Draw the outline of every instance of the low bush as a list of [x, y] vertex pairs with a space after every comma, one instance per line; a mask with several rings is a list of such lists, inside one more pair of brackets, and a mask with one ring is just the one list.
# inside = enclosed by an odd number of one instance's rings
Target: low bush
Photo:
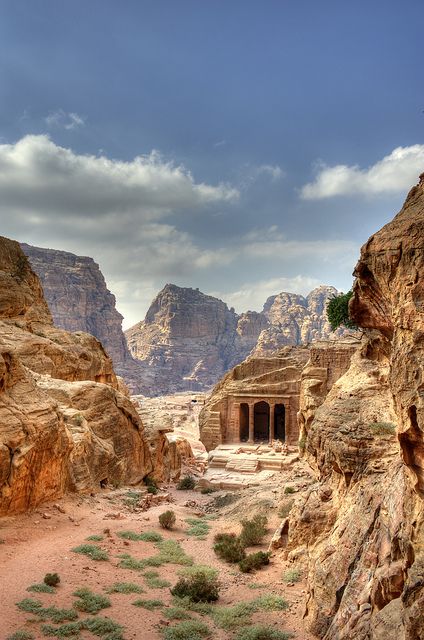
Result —
[[284, 572], [283, 576], [283, 580], [287, 583], [293, 583], [298, 582], [301, 578], [301, 571], [298, 569], [291, 569]]
[[170, 620], [185, 620], [190, 619], [190, 615], [183, 607], [173, 606], [175, 607], [170, 607], [164, 610], [163, 613], [164, 617]]
[[246, 557], [244, 546], [239, 538], [234, 534], [221, 533], [216, 535], [214, 539], [215, 543], [213, 548], [217, 556], [229, 563], [238, 563]]
[[191, 475], [187, 475], [182, 478], [178, 483], [176, 487], [179, 490], [191, 490], [195, 488], [195, 480]]
[[153, 531], [147, 531], [139, 533], [134, 532], [129, 530], [124, 530], [126, 531], [121, 531], [117, 532], [118, 536], [124, 539], [134, 541], [157, 542], [163, 540], [162, 535], [157, 532]]
[[60, 627], [49, 625], [42, 625], [41, 630], [45, 636], [63, 638], [80, 638], [79, 633], [82, 628], [82, 622], [71, 622], [58, 626]]
[[258, 612], [259, 610], [270, 611], [279, 611], [288, 609], [288, 604], [286, 600], [280, 596], [273, 594], [263, 594], [252, 601], [252, 604]]
[[263, 625], [253, 625], [239, 630], [235, 637], [235, 640], [288, 640], [292, 637], [292, 634], [279, 630], [274, 627]]
[[173, 540], [164, 540], [157, 543], [156, 546], [159, 551], [158, 558], [162, 564], [169, 563], [174, 564], [187, 565], [192, 565], [193, 561], [191, 557], [187, 555], [178, 542]]
[[95, 535], [91, 535], [86, 538], [87, 541], [101, 542], [104, 539], [102, 535], [101, 535], [93, 534]]
[[284, 494], [287, 495], [295, 493], [296, 489], [292, 486], [286, 486], [284, 490]]
[[139, 599], [132, 603], [135, 606], [144, 608], [148, 610], [153, 610], [157, 608], [162, 606], [162, 602], [161, 600], [153, 599]]
[[201, 621], [197, 620], [189, 620], [178, 623], [177, 625], [167, 627], [162, 631], [164, 640], [202, 640], [211, 634], [209, 627]]
[[225, 607], [218, 607], [214, 608], [212, 615], [214, 622], [220, 627], [228, 631], [237, 629], [241, 626], [248, 625], [250, 624], [252, 614], [255, 612], [255, 608], [250, 602], [241, 602], [233, 606]]
[[109, 558], [108, 553], [96, 545], [84, 544], [72, 549], [73, 552], [85, 555], [93, 560], [100, 561], [107, 561]]
[[168, 529], [168, 530], [172, 529], [175, 524], [176, 520], [176, 516], [174, 511], [170, 510], [167, 510], [159, 515], [159, 518], [158, 516], [160, 526], [164, 529]]
[[242, 572], [248, 573], [254, 570], [259, 570], [264, 566], [269, 564], [270, 552], [265, 552], [261, 551], [247, 555], [244, 559], [239, 562], [239, 567]]
[[146, 585], [150, 588], [162, 588], [169, 587], [170, 583], [166, 580], [162, 579], [159, 575], [157, 571], [146, 571], [143, 575]]
[[60, 578], [58, 574], [56, 573], [47, 573], [44, 578], [43, 581], [45, 584], [51, 587], [56, 587], [60, 582]]
[[90, 589], [86, 588], [80, 588], [72, 594], [80, 599], [73, 604], [74, 608], [84, 612], [93, 614], [97, 613], [102, 609], [107, 608], [111, 606], [110, 600], [106, 597], [102, 595], [94, 594]]
[[199, 539], [204, 540], [209, 532], [211, 527], [205, 519], [197, 518], [187, 518], [186, 523], [190, 525], [187, 531], [187, 535], [196, 537]]
[[26, 598], [15, 604], [22, 611], [33, 614], [44, 620], [50, 620], [53, 622], [58, 624], [67, 621], [71, 621], [76, 619], [78, 615], [74, 609], [62, 609], [54, 606], [44, 607], [40, 601], [28, 598]]
[[84, 619], [81, 623], [82, 628], [89, 631], [94, 635], [99, 636], [106, 636], [105, 640], [124, 640], [122, 635], [123, 627], [109, 618], [96, 616], [96, 617]]
[[138, 585], [133, 583], [122, 582], [118, 582], [105, 589], [106, 593], [110, 594], [115, 593], [129, 594], [134, 593], [143, 593], [144, 591], [142, 587]]
[[251, 520], [241, 520], [242, 528], [240, 536], [240, 540], [243, 546], [246, 547], [260, 544], [267, 531], [266, 524], [267, 526], [267, 517], [258, 514]]
[[15, 632], [12, 635], [8, 636], [6, 640], [34, 640], [35, 636], [31, 633], [25, 630], [19, 630]]
[[28, 587], [27, 590], [29, 592], [55, 593], [55, 588], [46, 584], [42, 583], [38, 583], [40, 584], [34, 584]]
[[172, 595], [178, 598], [183, 598], [187, 597], [193, 602], [212, 602], [218, 600], [219, 594], [220, 584], [218, 580], [218, 572], [210, 567], [195, 566], [189, 570], [185, 571], [171, 591]]

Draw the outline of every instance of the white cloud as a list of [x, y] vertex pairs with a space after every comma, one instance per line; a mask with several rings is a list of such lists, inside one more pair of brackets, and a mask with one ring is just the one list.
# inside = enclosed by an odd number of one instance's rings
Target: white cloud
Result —
[[229, 292], [216, 291], [209, 294], [224, 300], [229, 306], [233, 306], [238, 313], [246, 312], [246, 310], [261, 311], [267, 298], [283, 291], [292, 292], [306, 296], [311, 290], [323, 283], [316, 278], [300, 275], [289, 278], [284, 277], [267, 279], [249, 282], [243, 284], [236, 290]]
[[45, 120], [46, 123], [49, 128], [63, 128], [67, 130], [73, 130], [85, 126], [85, 118], [74, 112], [66, 112], [62, 109], [58, 109], [58, 110], [50, 112], [49, 113]]
[[145, 220], [159, 217], [180, 208], [194, 209], [210, 203], [235, 200], [238, 196], [238, 191], [224, 184], [216, 186], [195, 182], [191, 174], [185, 168], [163, 160], [157, 152], [126, 162], [90, 155], [80, 155], [57, 145], [44, 135], [27, 135], [15, 144], [0, 144], [0, 189], [2, 206], [20, 212], [25, 219], [25, 212], [38, 213], [46, 222], [61, 216], [107, 220], [108, 216], [131, 217], [135, 223]]
[[258, 176], [262, 174], [268, 175], [274, 182], [284, 177], [285, 173], [280, 166], [276, 165], [271, 165], [265, 164], [257, 167], [256, 170], [256, 175]]
[[367, 169], [362, 169], [358, 166], [338, 165], [331, 167], [322, 164], [314, 181], [303, 186], [300, 193], [303, 199], [310, 200], [328, 198], [336, 196], [369, 195], [373, 196], [378, 195], [400, 193], [408, 189], [417, 181], [418, 177], [424, 170], [424, 145], [417, 144], [409, 147], [399, 147], [395, 149], [381, 160]]

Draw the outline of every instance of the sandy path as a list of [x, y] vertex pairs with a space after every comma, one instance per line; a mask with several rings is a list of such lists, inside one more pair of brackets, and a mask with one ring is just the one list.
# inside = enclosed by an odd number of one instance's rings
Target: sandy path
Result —
[[[289, 610], [284, 612], [257, 612], [252, 619], [256, 622], [264, 622], [294, 633], [297, 640], [308, 640], [312, 638], [303, 628], [300, 603], [304, 586], [301, 582], [289, 588], [281, 579], [283, 566], [277, 558], [265, 570], [252, 574], [241, 574], [236, 567], [219, 561], [212, 550], [212, 534], [232, 527], [221, 519], [209, 522], [211, 529], [206, 541], [187, 536], [185, 518], [194, 516], [197, 510], [182, 506], [189, 498], [200, 504], [204, 504], [212, 498], [195, 493], [170, 490], [176, 501], [170, 506], [157, 506], [144, 513], [132, 513], [122, 506], [122, 501], [112, 502], [113, 494], [106, 491], [96, 497], [68, 498], [53, 505], [45, 505], [39, 510], [30, 514], [2, 519], [0, 523], [0, 537], [4, 542], [0, 547], [0, 639], [5, 640], [14, 630], [23, 629], [31, 631], [37, 640], [44, 638], [38, 622], [28, 622], [31, 616], [18, 610], [15, 603], [25, 597], [35, 598], [46, 604], [69, 608], [76, 599], [72, 594], [76, 588], [84, 586], [98, 593], [115, 582], [133, 582], [143, 587], [144, 594], [110, 594], [112, 606], [99, 613], [125, 626], [125, 639], [158, 640], [162, 637], [158, 627], [160, 621], [167, 624], [160, 610], [152, 611], [134, 607], [131, 603], [138, 598], [158, 599], [167, 604], [172, 604], [169, 589], [148, 589], [140, 573], [118, 567], [119, 553], [128, 553], [139, 559], [156, 554], [153, 543], [125, 541], [116, 535], [117, 531], [128, 530], [136, 531], [157, 530], [166, 538], [178, 540], [186, 552], [198, 563], [219, 568], [222, 588], [219, 604], [226, 605], [253, 599], [264, 592], [282, 595], [290, 604]], [[105, 535], [102, 542], [96, 543], [109, 552], [110, 562], [97, 562], [71, 551], [73, 547], [85, 542], [87, 537], [94, 534], [103, 534], [104, 528], [109, 528], [111, 535]], [[57, 572], [61, 578], [61, 583], [55, 594], [30, 593], [25, 590], [29, 585], [41, 582], [46, 572]], [[168, 533], [159, 528], [157, 517], [167, 508], [172, 508], [177, 514], [176, 528]], [[157, 568], [159, 575], [173, 585], [177, 581], [179, 566], [167, 564]], [[214, 627], [206, 616], [204, 620], [213, 630], [213, 639], [233, 638], [233, 633]], [[250, 589], [248, 584], [259, 583], [266, 586], [262, 589]], [[94, 638], [89, 632], [83, 631], [80, 638]], [[110, 513], [121, 514], [121, 519], [111, 519]]]

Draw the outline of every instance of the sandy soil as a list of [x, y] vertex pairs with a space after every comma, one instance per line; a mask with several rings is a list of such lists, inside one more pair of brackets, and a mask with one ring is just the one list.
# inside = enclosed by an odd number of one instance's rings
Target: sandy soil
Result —
[[[237, 508], [228, 508], [228, 514], [217, 512], [217, 519], [208, 521], [212, 528], [205, 541], [188, 536], [186, 518], [196, 516], [214, 496], [223, 494], [206, 495], [170, 488], [172, 505], [151, 507], [148, 512], [132, 512], [123, 503], [122, 491], [105, 490], [96, 496], [66, 498], [26, 515], [4, 518], [0, 522], [0, 624], [0, 639], [6, 640], [11, 633], [19, 629], [31, 631], [37, 640], [45, 637], [41, 631], [41, 624], [31, 615], [18, 610], [15, 603], [26, 597], [36, 598], [44, 604], [70, 608], [76, 599], [72, 594], [79, 587], [88, 587], [96, 593], [104, 593], [104, 589], [116, 582], [135, 582], [144, 589], [143, 595], [114, 593], [109, 596], [113, 606], [99, 613], [125, 626], [124, 639], [159, 640], [163, 626], [177, 623], [165, 619], [161, 609], [152, 612], [132, 605], [137, 598], [158, 599], [166, 606], [171, 604], [172, 598], [168, 588], [152, 589], [147, 587], [140, 572], [119, 568], [119, 554], [128, 553], [139, 559], [154, 555], [156, 551], [153, 543], [124, 540], [116, 535], [118, 531], [129, 530], [137, 532], [154, 530], [160, 532], [165, 538], [179, 541], [187, 554], [193, 557], [196, 563], [209, 565], [219, 569], [222, 586], [219, 605], [230, 605], [253, 599], [266, 592], [281, 595], [289, 602], [289, 610], [281, 612], [258, 612], [253, 615], [252, 622], [263, 622], [293, 633], [296, 640], [308, 640], [312, 638], [303, 628], [301, 602], [305, 587], [302, 581], [289, 587], [282, 579], [282, 573], [287, 566], [277, 554], [269, 566], [253, 574], [241, 574], [236, 565], [229, 565], [218, 560], [212, 549], [213, 534], [218, 531], [237, 530]], [[109, 552], [110, 561], [95, 561], [71, 551], [73, 547], [85, 543], [87, 537], [94, 534], [104, 535], [102, 542], [93, 542]], [[41, 583], [46, 572], [57, 572], [62, 580], [54, 594], [26, 592], [27, 587], [35, 583]], [[172, 508], [177, 515], [176, 527], [171, 531], [165, 531], [158, 526], [158, 515], [167, 508]], [[239, 501], [241, 513], [253, 515], [254, 500], [259, 490], [243, 490]], [[166, 564], [156, 569], [160, 576], [174, 585], [178, 578], [179, 565]], [[211, 627], [213, 639], [234, 638], [234, 632], [224, 631], [215, 626], [207, 615], [202, 619]], [[269, 534], [260, 549], [266, 550], [278, 519], [276, 509], [269, 516], [270, 523]], [[79, 638], [94, 638], [84, 630]], [[187, 501], [195, 500], [198, 505], [186, 506]], [[261, 584], [261, 588], [250, 589], [251, 584]]]

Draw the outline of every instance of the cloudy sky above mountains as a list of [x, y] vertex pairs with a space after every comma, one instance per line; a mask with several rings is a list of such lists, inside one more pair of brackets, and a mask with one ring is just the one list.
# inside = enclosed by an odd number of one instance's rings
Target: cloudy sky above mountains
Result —
[[166, 282], [195, 287], [220, 297], [240, 311], [260, 308], [267, 297], [283, 290], [305, 293], [322, 282], [347, 291], [361, 245], [399, 210], [407, 192], [424, 170], [424, 97], [418, 74], [422, 52], [419, 0], [344, 3], [337, 0], [264, 0], [125, 0], [76, 0], [70, 4], [51, 0], [1, 0], [0, 5], [0, 234], [32, 244], [92, 256], [99, 264], [129, 326], [142, 318], [153, 296]]

